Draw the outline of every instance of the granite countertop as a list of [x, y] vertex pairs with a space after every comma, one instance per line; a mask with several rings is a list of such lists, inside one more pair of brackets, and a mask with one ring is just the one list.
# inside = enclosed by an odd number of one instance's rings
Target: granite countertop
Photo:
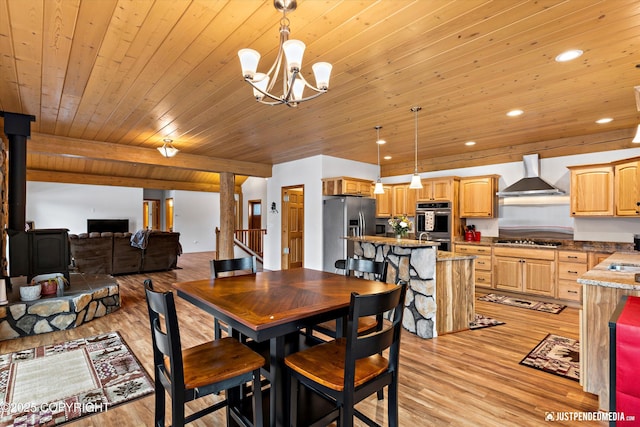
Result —
[[[640, 283], [635, 280], [636, 274], [640, 274], [640, 253], [636, 252], [616, 252], [604, 261], [578, 278], [577, 282], [581, 284], [633, 290], [640, 290]], [[621, 271], [609, 270], [610, 264], [617, 264], [637, 266], [637, 270]]]
[[399, 240], [394, 237], [368, 236], [357, 237], [355, 236], [345, 236], [344, 238], [348, 240], [360, 242], [365, 242], [377, 244], [382, 244], [391, 246], [406, 247], [427, 247], [438, 246], [440, 242], [430, 241], [421, 241], [414, 239], [407, 239], [409, 238]]
[[472, 260], [478, 257], [475, 255], [462, 254], [453, 252], [443, 251], [438, 250], [436, 256], [436, 261], [447, 261], [468, 260]]

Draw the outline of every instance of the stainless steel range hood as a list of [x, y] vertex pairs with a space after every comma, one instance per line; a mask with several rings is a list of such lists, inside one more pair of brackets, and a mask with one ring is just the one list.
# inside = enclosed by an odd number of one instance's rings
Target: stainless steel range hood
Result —
[[524, 155], [523, 160], [525, 177], [495, 194], [500, 197], [534, 196], [565, 195], [565, 192], [548, 183], [538, 176], [540, 167], [538, 154]]

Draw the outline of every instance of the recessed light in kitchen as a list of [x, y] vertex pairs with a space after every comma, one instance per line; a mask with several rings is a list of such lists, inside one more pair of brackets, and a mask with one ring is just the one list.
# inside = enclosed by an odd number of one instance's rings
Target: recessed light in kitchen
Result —
[[579, 57], [583, 54], [582, 50], [575, 49], [573, 50], [569, 50], [562, 53], [556, 56], [555, 59], [556, 62], [565, 62], [570, 61]]
[[511, 117], [515, 117], [519, 116], [523, 114], [523, 111], [518, 109], [514, 109], [506, 113], [507, 116]]
[[595, 123], [600, 124], [604, 124], [609, 123], [614, 120], [612, 119], [614, 118], [602, 118], [595, 121], [597, 122]]
[[392, 159], [392, 156], [386, 155], [385, 157], [384, 155], [384, 160], [388, 160]]
[[468, 146], [472, 146], [476, 144], [476, 142], [474, 141], [469, 141], [465, 142], [465, 145]]

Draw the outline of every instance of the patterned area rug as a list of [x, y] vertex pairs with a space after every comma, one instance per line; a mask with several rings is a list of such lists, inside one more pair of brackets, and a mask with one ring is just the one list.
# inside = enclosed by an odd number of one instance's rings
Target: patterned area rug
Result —
[[548, 334], [520, 363], [520, 364], [574, 380], [579, 382], [580, 374], [579, 366], [580, 354], [579, 341], [551, 334]]
[[567, 305], [531, 300], [524, 298], [516, 298], [492, 293], [478, 298], [478, 300], [497, 303], [544, 312], [555, 314], [560, 313]]
[[505, 323], [489, 317], [487, 317], [481, 314], [476, 313], [474, 321], [469, 324], [469, 328], [472, 330], [485, 328], [495, 326], [501, 325], [505, 324]]
[[111, 407], [153, 393], [154, 384], [119, 334], [112, 332], [107, 334], [0, 355], [0, 427], [11, 426], [56, 426], [95, 413], [104, 411]]

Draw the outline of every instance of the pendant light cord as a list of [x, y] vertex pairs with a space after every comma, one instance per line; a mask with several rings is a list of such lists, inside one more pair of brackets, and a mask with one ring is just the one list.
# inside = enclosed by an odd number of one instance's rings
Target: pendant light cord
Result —
[[411, 108], [411, 109], [415, 114], [415, 147], [414, 168], [414, 173], [416, 174], [418, 173], [417, 164], [418, 141], [418, 113], [422, 108], [418, 106], [416, 106]]

